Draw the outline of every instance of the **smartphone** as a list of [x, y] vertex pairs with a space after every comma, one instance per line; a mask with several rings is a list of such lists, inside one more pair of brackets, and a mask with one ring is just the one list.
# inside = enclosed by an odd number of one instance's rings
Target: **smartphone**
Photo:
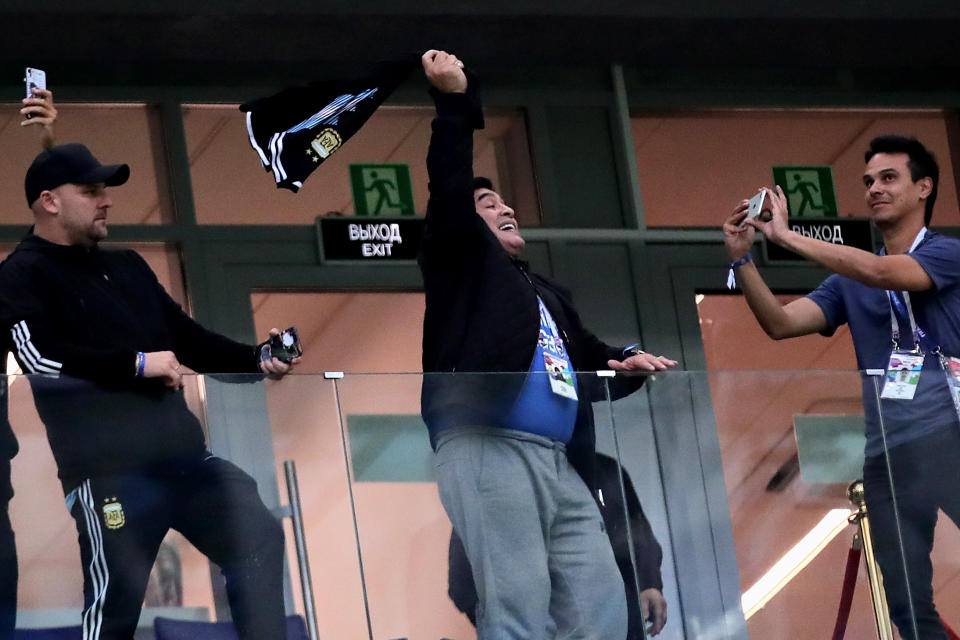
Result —
[[43, 89], [47, 88], [45, 71], [40, 69], [27, 67], [25, 70], [25, 75], [26, 97], [29, 98], [34, 97], [33, 92], [35, 88]]
[[268, 360], [274, 357], [285, 363], [289, 363], [293, 359], [302, 355], [303, 352], [296, 327], [290, 327], [275, 336], [271, 336], [268, 340], [259, 345], [261, 359]]
[[[36, 88], [43, 89], [47, 88], [45, 71], [36, 68], [26, 67], [24, 80], [26, 89], [26, 97], [30, 98], [34, 97], [33, 90]], [[29, 119], [33, 117], [33, 114], [27, 114], [25, 118]]]
[[749, 199], [747, 219], [755, 218], [760, 216], [763, 209], [764, 201], [765, 203], [766, 190], [762, 188], [756, 195]]

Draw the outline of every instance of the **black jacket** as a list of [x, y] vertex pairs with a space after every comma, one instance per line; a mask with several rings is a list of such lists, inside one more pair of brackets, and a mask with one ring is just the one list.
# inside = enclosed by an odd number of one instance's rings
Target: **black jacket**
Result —
[[0, 323], [3, 349], [13, 351], [24, 372], [45, 374], [31, 377], [31, 385], [39, 414], [44, 423], [60, 477], [67, 491], [87, 477], [147, 467], [179, 458], [202, 454], [206, 445], [199, 420], [188, 410], [182, 393], [168, 390], [158, 379], [136, 378], [136, 352], [174, 351], [179, 361], [197, 372], [258, 373], [256, 349], [208, 331], [192, 320], [166, 293], [145, 261], [134, 251], [62, 246], [29, 234], [0, 266]]
[[[482, 111], [473, 78], [467, 94], [445, 94], [432, 91], [437, 111], [427, 159], [430, 193], [419, 263], [424, 277], [426, 306], [424, 323], [422, 413], [434, 445], [438, 434], [453, 425], [501, 426], [516, 401], [533, 358], [540, 325], [537, 296], [541, 297], [562, 333], [573, 367], [580, 372], [607, 369], [608, 359], [623, 360], [622, 349], [605, 344], [583, 326], [567, 291], [552, 281], [527, 270], [525, 264], [511, 258], [476, 211], [473, 196], [473, 131], [482, 127]], [[580, 375], [578, 415], [567, 456], [587, 480], [595, 443], [591, 401], [606, 395], [601, 384]], [[619, 377], [612, 391], [618, 397], [641, 386], [643, 377]], [[477, 372], [512, 372], [517, 375], [477, 375]]]

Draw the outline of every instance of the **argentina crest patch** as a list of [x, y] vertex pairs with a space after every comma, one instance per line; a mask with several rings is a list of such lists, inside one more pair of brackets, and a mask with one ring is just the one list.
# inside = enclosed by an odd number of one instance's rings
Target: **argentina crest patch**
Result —
[[312, 149], [318, 154], [318, 158], [325, 159], [337, 150], [342, 145], [342, 138], [335, 128], [328, 128], [322, 130], [318, 136], [311, 142]]
[[124, 526], [125, 522], [125, 517], [122, 505], [118, 502], [116, 497], [104, 498], [105, 505], [102, 508], [104, 523], [108, 529], [118, 529]]

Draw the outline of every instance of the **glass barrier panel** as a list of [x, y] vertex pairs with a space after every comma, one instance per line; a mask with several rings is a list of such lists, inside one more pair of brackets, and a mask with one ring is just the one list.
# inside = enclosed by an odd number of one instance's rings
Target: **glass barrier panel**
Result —
[[[281, 503], [289, 503], [283, 463], [290, 460], [296, 466], [307, 556], [311, 568], [313, 594], [320, 637], [341, 638], [367, 637], [365, 597], [357, 549], [356, 524], [347, 470], [338, 394], [334, 381], [325, 379], [323, 374], [293, 373], [278, 381], [263, 382], [270, 424]], [[291, 569], [295, 607], [298, 612], [305, 612], [292, 523], [286, 521], [285, 526], [288, 563]]]
[[[596, 427], [595, 477], [598, 484], [606, 485], [607, 503], [618, 505], [617, 520], [607, 520], [607, 527], [624, 580], [628, 600], [630, 640], [656, 635], [661, 640], [680, 640], [684, 637], [682, 620], [684, 615], [677, 583], [659, 459], [649, 399], [645, 386], [657, 377], [646, 372], [618, 373], [611, 377], [580, 373], [581, 382], [591, 381], [595, 390], [593, 413]], [[647, 610], [646, 625], [643, 621], [643, 609]], [[601, 506], [601, 511], [606, 512], [610, 507]]]
[[[338, 382], [350, 456], [350, 468], [374, 638], [415, 637], [474, 638], [478, 599], [477, 578], [483, 584], [496, 574], [499, 594], [511, 588], [542, 617], [541, 635], [558, 625], [572, 624], [572, 616], [594, 615], [601, 625], [627, 624], [627, 609], [640, 612], [626, 529], [636, 523], [640, 535], [643, 516], [634, 508], [628, 519], [623, 498], [633, 505], [636, 493], [657, 497], [659, 490], [633, 484], [627, 472], [622, 486], [613, 441], [607, 432], [600, 456], [577, 441], [592, 427], [576, 416], [576, 403], [551, 391], [565, 389], [562, 373], [538, 374], [429, 374], [421, 376], [350, 374]], [[600, 432], [608, 424], [605, 381], [590, 372], [577, 374], [577, 393], [591, 393]], [[511, 618], [490, 599], [480, 624], [502, 623]], [[659, 574], [659, 558], [645, 558], [647, 570], [643, 578], [646, 589], [651, 564]], [[629, 579], [636, 605], [628, 608], [623, 578]], [[557, 560], [569, 554], [581, 560], [576, 570]], [[662, 519], [662, 497], [645, 507]], [[517, 403], [518, 394], [532, 391], [541, 395]], [[568, 440], [576, 423], [577, 433], [566, 447], [550, 439]], [[654, 474], [642, 469], [634, 472], [641, 481]], [[665, 543], [668, 536], [661, 519], [656, 524]], [[556, 550], [551, 565], [547, 559], [546, 547]], [[543, 598], [541, 610], [533, 603], [538, 594]], [[550, 583], [556, 584], [550, 610]], [[601, 637], [617, 635], [606, 628]], [[648, 548], [635, 551], [657, 555]], [[504, 422], [517, 429], [504, 430]]]
[[[166, 392], [164, 403], [173, 428], [175, 414], [180, 416], [217, 457], [232, 463], [257, 480], [260, 495], [268, 508], [288, 503], [283, 462], [292, 460], [297, 472], [307, 556], [314, 566], [312, 586], [320, 637], [365, 637], [367, 632], [365, 600], [357, 550], [357, 541], [335, 385], [321, 374], [291, 374], [281, 381], [264, 380], [260, 375], [210, 374], [185, 376], [183, 392]], [[9, 379], [10, 422], [21, 446], [13, 461], [12, 479], [16, 494], [9, 505], [20, 565], [18, 626], [45, 627], [79, 625], [83, 606], [83, 581], [77, 525], [65, 507], [63, 492], [41, 414], [49, 424], [62, 425], [79, 422], [92, 405], [88, 383], [65, 377], [11, 375]], [[195, 621], [230, 619], [221, 577], [205, 555], [192, 546], [183, 534], [171, 530], [162, 543], [146, 591], [137, 636], [152, 637], [153, 620], [157, 615]], [[295, 538], [289, 516], [284, 518], [287, 574], [293, 578], [283, 590], [288, 612], [305, 616]], [[131, 507], [121, 499], [102, 516], [106, 528], [130, 526]], [[112, 417], [98, 414], [98, 420], [128, 420], [122, 428], [135, 428], [150, 420], [141, 412], [126, 417], [122, 405]], [[102, 452], [86, 448], [90, 458], [109, 465], [112, 445], [101, 441]], [[39, 412], [31, 389], [48, 394]], [[176, 475], [166, 458], [154, 471]], [[56, 445], [61, 454], [72, 447], [65, 443]]]
[[864, 387], [864, 404], [868, 407], [867, 454], [864, 469], [864, 496], [873, 538], [874, 555], [883, 578], [883, 592], [895, 627], [902, 638], [948, 638], [948, 630], [960, 630], [960, 618], [957, 614], [960, 595], [955, 578], [960, 568], [957, 558], [960, 551], [960, 493], [960, 428], [954, 394], [944, 372], [952, 370], [950, 358], [944, 358], [942, 366], [935, 354], [929, 352], [923, 362], [901, 358], [900, 363], [869, 377]]
[[[351, 483], [355, 506], [373, 638], [428, 637], [462, 639], [476, 637], [466, 616], [459, 612], [448, 595], [448, 553], [451, 537], [451, 525], [440, 501], [435, 477], [430, 437], [421, 414], [421, 393], [424, 377], [420, 374], [348, 374], [339, 382], [341, 417], [346, 435]], [[445, 376], [429, 376], [431, 382], [444, 382], [452, 379]]]
[[[548, 514], [550, 535], [565, 531], [564, 510], [544, 499], [568, 488], [588, 518], [600, 518], [607, 533], [598, 571], [579, 580], [588, 587], [569, 596], [581, 606], [608, 587], [614, 574], [619, 588], [646, 591], [658, 569], [660, 589], [670, 615], [660, 637], [826, 637], [832, 631], [844, 584], [844, 571], [858, 526], [847, 522], [854, 509], [847, 494], [848, 483], [861, 477], [865, 439], [864, 384], [875, 393], [881, 383], [851, 371], [747, 371], [687, 372], [675, 370], [642, 376], [577, 373], [577, 393], [591, 394], [597, 455], [584, 456], [576, 434], [565, 449], [539, 437], [567, 438], [567, 432], [506, 438], [555, 472], [524, 497], [518, 490], [534, 471], [512, 468], [501, 431], [491, 437], [490, 424], [544, 425], [543, 397], [531, 406], [515, 400], [533, 389], [550, 395], [563, 374], [347, 374], [341, 379], [297, 372], [278, 382], [238, 375], [187, 376], [181, 409], [194, 416], [212, 451], [255, 477], [266, 505], [287, 504], [283, 461], [295, 462], [320, 637], [477, 637], [466, 613], [477, 613], [464, 589], [475, 580], [466, 553], [451, 565], [451, 521], [458, 521], [476, 558], [478, 529], [488, 537], [511, 526], [511, 574], [533, 594], [552, 580], [541, 536], [518, 542], [520, 519]], [[65, 379], [8, 375], [10, 422], [21, 447], [11, 466], [15, 495], [9, 505], [19, 558], [19, 620], [22, 627], [78, 623], [83, 599], [77, 527], [66, 508], [44, 421], [82, 420], [92, 406]], [[145, 598], [141, 629], [147, 629], [156, 613], [194, 619], [223, 619], [227, 612], [218, 578], [211, 586], [211, 564], [179, 533], [170, 533], [162, 545]], [[941, 613], [951, 625], [951, 579], [956, 527], [944, 518], [933, 549], [933, 592]], [[855, 581], [847, 637], [874, 637], [877, 625], [868, 572], [861, 567]], [[304, 614], [293, 529], [285, 521], [288, 612]], [[922, 464], [899, 465], [896, 446], [889, 448], [877, 478], [899, 491]], [[32, 391], [52, 382], [62, 385], [60, 409], [37, 408]], [[704, 618], [691, 594], [720, 594], [722, 615]], [[548, 403], [551, 429], [586, 423]], [[478, 528], [463, 487], [474, 490], [476, 504], [496, 504]], [[642, 538], [641, 510], [660, 552]], [[913, 524], [902, 500], [898, 514], [902, 529]], [[930, 466], [943, 476], [954, 471], [941, 462]], [[883, 404], [876, 418], [888, 423], [892, 415]], [[131, 426], [143, 425], [143, 415], [131, 417]], [[109, 457], [110, 442], [97, 445]], [[922, 462], [937, 461], [934, 450]]]
[[[856, 528], [847, 522], [853, 510], [847, 487], [862, 474], [864, 438], [864, 409], [861, 397], [861, 374], [853, 371], [720, 371], [707, 373], [670, 372], [656, 377], [647, 388], [652, 398], [670, 398], [662, 406], [672, 406], [673, 411], [654, 411], [655, 421], [670, 420], [657, 433], [670, 429], [690, 433], [683, 441], [699, 450], [700, 468], [689, 467], [689, 481], [710, 488], [725, 487], [741, 589], [741, 606], [751, 638], [830, 637], [844, 586], [843, 576]], [[876, 627], [866, 572], [861, 569], [855, 583], [850, 619], [847, 628], [848, 637], [873, 637]], [[718, 478], [708, 461], [719, 452], [723, 476]], [[685, 403], [685, 415], [675, 411]]]
[[[10, 464], [14, 496], [8, 506], [15, 536], [19, 568], [17, 625], [21, 628], [79, 625], [83, 606], [83, 578], [77, 524], [67, 507], [67, 502], [76, 503], [76, 493], [65, 499], [65, 490], [74, 488], [78, 475], [62, 484], [58, 477], [58, 465], [52, 452], [42, 414], [53, 424], [67, 424], [92, 406], [88, 391], [76, 387], [77, 380], [64, 376], [57, 378], [16, 373], [6, 376], [9, 394], [2, 400], [8, 403], [9, 422], [19, 444], [19, 451]], [[172, 530], [163, 538], [148, 584], [139, 628], [148, 632], [155, 614], [202, 620], [216, 619], [209, 561], [178, 532]], [[206, 431], [203, 383], [197, 375], [184, 376], [183, 409], [199, 422], [199, 429]], [[59, 454], [73, 449], [82, 450], [110, 465], [111, 448], [108, 442], [91, 445], [79, 437], [60, 441]], [[43, 404], [44, 410], [39, 412], [32, 392], [38, 386], [52, 396], [61, 396]], [[140, 418], [134, 414], [126, 416], [122, 409], [112, 418], [127, 420], [123, 428], [135, 428]], [[119, 505], [112, 513], [124, 514], [122, 498]], [[17, 370], [11, 356], [7, 370]], [[124, 517], [120, 514], [116, 523], [124, 526]]]

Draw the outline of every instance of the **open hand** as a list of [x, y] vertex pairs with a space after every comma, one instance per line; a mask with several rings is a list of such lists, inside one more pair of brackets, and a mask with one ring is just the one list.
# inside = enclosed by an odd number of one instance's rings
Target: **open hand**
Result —
[[610, 369], [617, 371], [632, 371], [636, 370], [645, 371], [662, 371], [676, 366], [679, 362], [662, 356], [657, 356], [647, 353], [639, 353], [641, 354], [632, 355], [621, 362], [613, 359], [609, 360], [607, 364]]

